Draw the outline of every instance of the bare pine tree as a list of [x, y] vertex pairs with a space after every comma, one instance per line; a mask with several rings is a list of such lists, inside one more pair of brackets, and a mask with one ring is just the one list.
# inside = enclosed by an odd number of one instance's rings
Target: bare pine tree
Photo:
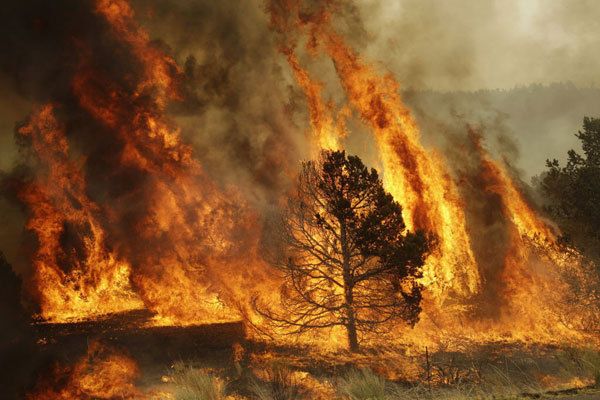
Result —
[[423, 232], [412, 233], [407, 231], [401, 215], [401, 207], [384, 189], [376, 170], [366, 168], [357, 156], [348, 156], [342, 151], [324, 151], [319, 161], [304, 162], [298, 181], [296, 193], [290, 200], [280, 228], [285, 246], [273, 259], [274, 263], [285, 275], [285, 283], [281, 295], [284, 312], [277, 312], [268, 307], [257, 307], [260, 313], [278, 325], [298, 334], [308, 330], [341, 326], [347, 330], [348, 346], [351, 351], [359, 351], [359, 336], [374, 331], [384, 323], [399, 319], [414, 325], [420, 312], [421, 287], [417, 282], [430, 243]]

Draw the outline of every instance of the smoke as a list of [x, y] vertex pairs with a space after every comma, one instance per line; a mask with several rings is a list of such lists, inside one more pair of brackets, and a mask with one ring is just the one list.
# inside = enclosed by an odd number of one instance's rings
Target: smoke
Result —
[[[193, 145], [194, 154], [216, 184], [223, 187], [234, 186], [257, 208], [267, 208], [285, 192], [299, 160], [306, 158], [303, 123], [306, 117], [293, 87], [274, 43], [261, 4], [256, 1], [238, 5], [210, 2], [176, 2], [164, 0], [149, 5], [144, 2], [134, 3], [137, 18], [155, 40], [152, 45], [173, 56], [181, 67], [180, 82], [181, 98], [169, 107], [169, 114], [187, 141]], [[91, 85], [104, 85], [103, 78], [116, 82], [116, 87], [131, 88], [135, 86], [140, 64], [114, 36], [105, 22], [95, 11], [94, 2], [64, 0], [49, 4], [43, 1], [3, 2], [4, 15], [12, 15], [1, 28], [4, 39], [1, 45], [0, 82], [4, 90], [0, 142], [1, 167], [5, 172], [2, 203], [3, 226], [0, 233], [2, 246], [17, 270], [25, 273], [31, 247], [19, 251], [25, 217], [7, 183], [29, 178], [37, 173], [27, 154], [27, 143], [20, 151], [14, 132], [17, 122], [25, 120], [35, 105], [51, 102], [60, 104], [60, 117], [65, 123], [72, 153], [85, 155], [89, 195], [95, 199], [116, 201], [134, 190], [137, 196], [147, 196], [148, 177], [133, 169], [116, 169], [124, 143], [93, 121], [80, 109], [74, 96], [73, 82], [85, 59], [101, 78]], [[125, 213], [121, 226], [132, 224], [147, 211], [142, 203]]]
[[306, 155], [302, 129], [303, 110], [292, 102], [293, 94], [292, 81], [276, 46], [261, 1], [253, 1], [236, 4], [226, 2], [196, 1], [175, 2], [170, 0], [161, 0], [151, 3], [136, 1], [132, 4], [141, 18], [141, 22], [151, 33], [169, 45], [177, 62], [184, 67], [184, 101], [171, 109], [184, 136], [193, 144], [197, 156], [212, 175], [222, 182], [236, 185], [249, 192], [250, 196], [261, 202], [273, 203], [286, 188], [299, 160]]
[[[229, 268], [241, 267], [239, 262], [255, 243], [248, 235], [261, 221], [245, 214], [246, 201], [261, 216], [274, 209], [289, 188], [300, 160], [309, 156], [307, 105], [278, 46], [288, 40], [302, 42], [301, 61], [309, 60], [310, 75], [325, 83], [324, 99], [336, 108], [347, 101], [338, 79], [345, 60], [354, 60], [350, 51], [334, 65], [327, 57], [310, 55], [310, 38], [274, 35], [260, 0], [234, 4], [226, 2], [158, 0], [152, 3], [134, 0], [136, 19], [149, 33], [150, 63], [134, 51], [138, 39], [123, 40], [96, 11], [92, 1], [63, 0], [51, 3], [37, 1], [3, 4], [5, 15], [14, 16], [2, 28], [0, 74], [2, 87], [17, 100], [3, 111], [4, 121], [22, 121], [33, 106], [53, 102], [71, 148], [74, 165], [81, 156], [87, 186], [68, 211], [85, 208], [87, 202], [100, 204], [100, 212], [90, 206], [91, 222], [72, 226], [64, 221], [61, 242], [70, 257], [85, 258], [85, 238], [93, 236], [91, 226], [102, 226], [107, 232], [108, 251], [124, 257], [143, 273], [133, 280], [148, 306], [159, 307], [169, 297], [169, 308], [184, 290], [196, 291], [196, 277], [208, 278], [207, 286], [221, 286]], [[382, 60], [372, 71], [392, 71], [406, 88], [471, 89], [560, 80], [563, 68], [568, 71], [593, 41], [586, 26], [575, 23], [584, 10], [566, 12], [556, 5], [547, 8], [489, 1], [475, 3], [406, 0], [398, 3], [341, 1], [332, 26], [366, 57], [363, 61]], [[489, 181], [481, 167], [484, 161], [476, 143], [467, 139], [463, 121], [482, 123], [498, 154], [514, 164], [522, 153], [518, 135], [508, 125], [509, 115], [499, 110], [487, 96], [472, 114], [464, 115], [465, 106], [448, 97], [443, 114], [416, 92], [411, 103], [423, 123], [427, 144], [443, 149], [455, 175], [463, 178], [469, 236], [477, 238], [472, 247], [487, 285], [483, 294], [492, 312], [501, 302], [500, 277], [505, 267], [510, 237], [499, 194], [482, 190]], [[3, 183], [31, 181], [41, 169], [27, 152], [31, 142], [2, 148]], [[357, 115], [348, 117], [348, 150], [376, 166], [376, 145]], [[0, 245], [12, 247], [12, 242], [32, 243], [22, 234], [23, 220], [15, 210], [14, 193], [9, 193], [1, 207], [4, 214], [15, 215], [1, 230]], [[180, 88], [165, 111], [161, 91], [170, 89], [170, 84], [148, 89], [144, 81], [145, 67], [165, 63], [164, 74]], [[542, 46], [545, 20], [560, 24], [575, 24], [577, 34], [587, 38], [576, 51], [570, 48], [570, 33], [557, 37], [553, 47]], [[181, 288], [175, 278], [164, 276], [169, 267], [189, 263], [202, 272], [180, 270], [189, 286]], [[1, 143], [16, 143], [11, 140], [13, 122], [1, 125]], [[167, 138], [179, 137], [178, 128], [186, 143], [155, 140], [155, 132], [167, 131]], [[587, 66], [571, 77], [586, 85]], [[503, 61], [499, 57], [522, 60], [536, 66]], [[462, 124], [459, 136], [452, 136], [457, 120]], [[16, 260], [17, 269], [24, 271], [25, 260]], [[173, 58], [173, 63], [157, 56], [155, 51]], [[60, 269], [68, 272], [69, 262], [59, 262]], [[562, 60], [568, 47], [574, 59]], [[516, 15], [524, 16], [511, 31]], [[160, 228], [150, 233], [148, 226]], [[213, 230], [223, 233], [213, 238]], [[18, 258], [16, 250], [8, 258]]]
[[600, 4], [587, 0], [543, 2], [539, 0], [523, 2], [516, 0], [487, 0], [474, 2], [467, 0], [438, 1], [432, 0], [401, 0], [395, 1], [359, 0], [358, 4], [367, 31], [373, 35], [367, 48], [369, 57], [384, 61], [387, 67], [394, 71], [405, 86], [438, 90], [477, 90], [485, 88], [509, 88], [534, 82], [545, 84], [554, 82], [571, 81], [578, 85], [586, 86], [600, 83], [597, 72], [600, 66], [600, 57], [596, 56], [594, 50], [599, 44], [600, 24], [595, 17], [600, 10]]
[[[159, 41], [185, 70], [185, 101], [171, 110], [187, 139], [193, 143], [197, 155], [217, 181], [242, 187], [258, 202], [272, 202], [286, 189], [297, 162], [308, 155], [304, 135], [306, 118], [302, 96], [299, 96], [284, 60], [279, 53], [261, 0], [232, 4], [225, 2], [161, 0], [154, 2], [133, 1], [136, 17], [149, 32], [152, 39]], [[593, 56], [600, 27], [593, 17], [599, 5], [594, 1], [558, 2], [551, 3], [486, 0], [475, 4], [462, 0], [448, 2], [404, 0], [393, 2], [368, 0], [342, 2], [334, 25], [367, 59], [380, 61], [407, 87], [441, 90], [475, 90], [487, 87], [511, 87], [522, 84], [571, 80], [580, 85], [594, 84], [600, 60]], [[3, 169], [9, 168], [16, 158], [12, 135], [15, 120], [23, 120], [31, 103], [68, 96], [70, 69], [77, 62], [74, 36], [100, 40], [98, 23], [88, 2], [59, 1], [52, 6], [40, 1], [24, 2], [3, 3], [4, 15], [14, 15], [3, 26], [2, 87], [14, 101], [3, 109], [0, 137]], [[333, 81], [331, 64], [317, 64], [314, 72], [326, 82]], [[350, 140], [350, 148], [365, 148], [360, 132]], [[332, 87], [331, 98], [340, 99], [340, 88]], [[523, 165], [528, 171], [534, 168], [532, 161]]]
[[[471, 1], [399, 0], [395, 1], [357, 0], [357, 7], [370, 40], [364, 41], [363, 55], [395, 74], [405, 90], [412, 91], [405, 101], [414, 109], [428, 141], [439, 141], [440, 132], [434, 128], [437, 120], [457, 128], [464, 126], [462, 120], [491, 127], [494, 119], [503, 118], [506, 133], [517, 146], [520, 154], [512, 163], [524, 171], [523, 178], [527, 180], [543, 171], [546, 158], [563, 158], [567, 150], [579, 146], [574, 134], [580, 127], [583, 116], [596, 115], [600, 91], [587, 88], [599, 84], [598, 72], [600, 61], [596, 51], [600, 40], [600, 24], [594, 16], [600, 11], [600, 3], [586, 0], [544, 2], [540, 1], [496, 0]], [[504, 149], [498, 144], [494, 133], [486, 130], [487, 144], [492, 152], [500, 155]], [[556, 85], [557, 82], [570, 82], [574, 85]], [[456, 123], [456, 114], [463, 117]]]

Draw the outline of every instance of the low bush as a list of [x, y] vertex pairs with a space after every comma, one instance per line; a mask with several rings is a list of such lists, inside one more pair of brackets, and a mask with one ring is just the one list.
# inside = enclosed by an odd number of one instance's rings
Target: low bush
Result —
[[224, 400], [226, 397], [226, 385], [224, 381], [201, 370], [189, 366], [181, 365], [176, 365], [174, 369], [173, 378], [173, 382], [176, 386], [174, 393], [176, 400]]

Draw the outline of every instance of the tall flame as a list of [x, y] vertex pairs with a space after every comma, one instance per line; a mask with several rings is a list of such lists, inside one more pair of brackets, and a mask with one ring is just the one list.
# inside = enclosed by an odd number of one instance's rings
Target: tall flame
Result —
[[[193, 323], [223, 319], [239, 318], [239, 314], [225, 305], [223, 298], [229, 296], [229, 305], [235, 304], [237, 299], [227, 292], [239, 285], [244, 286], [244, 273], [252, 273], [253, 262], [248, 258], [256, 244], [245, 232], [253, 226], [254, 218], [244, 208], [243, 201], [235, 192], [223, 193], [206, 175], [197, 160], [193, 158], [191, 147], [182, 142], [178, 130], [165, 118], [165, 108], [169, 101], [178, 97], [176, 86], [179, 70], [174, 60], [152, 47], [146, 33], [135, 25], [132, 10], [124, 0], [98, 0], [97, 11], [104, 16], [118, 37], [128, 45], [142, 66], [142, 73], [133, 89], [118, 86], [111, 82], [97, 82], [102, 75], [87, 66], [84, 59], [79, 74], [75, 77], [73, 88], [83, 108], [100, 121], [124, 143], [120, 157], [121, 167], [140, 171], [148, 177], [141, 191], [133, 191], [119, 201], [145, 205], [146, 211], [134, 221], [138, 241], [125, 250], [135, 269], [132, 279], [147, 307], [158, 312], [166, 323]], [[115, 210], [121, 217], [127, 217], [129, 209]]]
[[129, 280], [130, 266], [106, 248], [104, 231], [102, 230], [100, 208], [86, 194], [86, 182], [79, 168], [80, 161], [72, 160], [64, 128], [56, 119], [53, 105], [45, 105], [34, 114], [28, 124], [20, 128], [18, 134], [30, 140], [33, 157], [45, 168], [30, 182], [19, 190], [19, 197], [32, 211], [26, 227], [36, 234], [38, 247], [33, 257], [34, 271], [33, 284], [42, 314], [47, 319], [66, 319], [83, 315], [92, 315], [114, 312], [141, 307], [142, 303], [132, 291]]
[[[38, 236], [39, 248], [35, 263], [35, 290], [40, 293], [41, 313], [44, 318], [56, 321], [142, 307], [155, 311], [159, 322], [183, 324], [239, 318], [239, 312], [233, 308], [241, 296], [248, 296], [246, 274], [263, 275], [253, 270], [256, 238], [244, 232], [254, 227], [255, 219], [235, 192], [221, 190], [208, 177], [192, 154], [192, 148], [181, 140], [179, 131], [164, 115], [169, 100], [177, 99], [178, 67], [174, 61], [151, 45], [146, 33], [137, 26], [128, 2], [120, 0], [97, 0], [96, 12], [105, 19], [113, 33], [141, 67], [138, 75], [115, 79], [95, 61], [94, 53], [81, 42], [81, 61], [72, 82], [72, 90], [82, 109], [98, 124], [104, 138], [114, 144], [117, 153], [110, 155], [111, 167], [103, 179], [128, 182], [129, 186], [94, 187], [94, 193], [102, 200], [95, 204], [89, 197], [83, 171], [91, 167], [83, 158], [77, 165], [70, 161], [67, 136], [47, 105], [20, 134], [33, 137], [32, 149], [49, 173], [41, 192], [37, 181], [24, 188], [21, 197], [32, 211], [28, 227]], [[65, 262], [72, 270], [63, 272], [56, 262], [62, 251], [60, 237], [70, 222], [78, 223], [74, 228], [75, 236], [82, 237], [87, 252], [84, 257], [74, 253]]]
[[[466, 223], [462, 205], [456, 189], [446, 170], [440, 157], [436, 154], [426, 151], [420, 143], [420, 135], [416, 122], [400, 98], [399, 85], [391, 75], [380, 77], [373, 68], [362, 61], [330, 27], [330, 16], [325, 6], [310, 16], [301, 12], [301, 1], [271, 3], [271, 23], [277, 31], [301, 30], [306, 27], [310, 36], [308, 44], [311, 52], [316, 53], [320, 43], [333, 62], [349, 102], [359, 114], [362, 120], [371, 127], [378, 144], [384, 172], [384, 183], [387, 189], [404, 207], [403, 214], [409, 230], [422, 229], [436, 234], [439, 241], [438, 250], [430, 256], [424, 274], [424, 280], [438, 298], [453, 292], [463, 297], [468, 297], [478, 291], [479, 276], [466, 229]], [[312, 126], [317, 138], [329, 137], [322, 132], [331, 126], [331, 113], [315, 112], [324, 108], [318, 107], [320, 96], [319, 84], [311, 81], [307, 73], [302, 70], [292, 50], [287, 50], [288, 61], [308, 99]], [[324, 140], [323, 148], [328, 148], [329, 140]]]
[[[565, 303], [560, 293], [568, 289], [560, 274], [562, 268], [579, 268], [575, 265], [567, 266], [556, 243], [556, 236], [552, 228], [542, 220], [526, 200], [506, 170], [489, 156], [477, 135], [470, 133], [476, 151], [468, 156], [480, 159], [479, 174], [485, 186], [476, 189], [496, 194], [500, 200], [509, 242], [500, 274], [492, 277], [484, 276], [486, 259], [477, 260], [473, 250], [473, 241], [486, 239], [474, 238], [465, 214], [466, 204], [459, 187], [451, 175], [442, 156], [422, 145], [418, 125], [400, 96], [400, 86], [391, 74], [381, 75], [374, 66], [364, 61], [333, 28], [332, 15], [338, 4], [334, 1], [327, 1], [311, 6], [300, 0], [274, 0], [268, 3], [272, 27], [279, 35], [288, 56], [288, 61], [307, 97], [314, 136], [322, 137], [323, 126], [330, 126], [331, 108], [327, 113], [319, 112], [320, 84], [310, 80], [308, 73], [300, 66], [294, 52], [303, 37], [309, 56], [324, 55], [332, 61], [349, 104], [375, 136], [382, 164], [386, 189], [401, 203], [408, 229], [423, 229], [437, 236], [437, 247], [425, 263], [423, 283], [426, 287], [428, 302], [425, 309], [428, 319], [416, 327], [412, 336], [422, 338], [434, 330], [453, 331], [463, 336], [507, 334], [531, 338], [532, 332], [545, 333], [544, 339], [573, 337], [574, 333], [561, 322], [558, 315], [567, 311], [559, 308]], [[485, 292], [493, 289], [500, 302], [491, 304], [500, 313], [493, 320], [472, 318], [464, 310], [485, 308]], [[459, 308], [451, 309], [449, 304], [458, 304]], [[464, 319], [472, 320], [465, 328]], [[328, 148], [326, 140], [321, 148]]]
[[328, 53], [332, 59], [350, 101], [365, 122], [371, 126], [378, 142], [384, 173], [384, 182], [387, 189], [405, 208], [404, 214], [408, 229], [421, 229], [434, 233], [439, 241], [439, 251], [430, 256], [424, 273], [428, 286], [439, 295], [453, 291], [460, 295], [468, 296], [477, 292], [479, 277], [466, 228], [466, 222], [462, 204], [455, 187], [439, 156], [431, 152], [427, 152], [420, 143], [420, 135], [416, 122], [400, 99], [398, 83], [390, 76], [380, 77], [343, 43], [341, 37], [330, 33], [324, 36]]
[[[77, 42], [79, 59], [71, 84], [75, 113], [83, 115], [89, 128], [110, 151], [83, 157], [87, 148], [76, 140], [77, 129], [61, 120], [64, 103], [41, 106], [18, 132], [29, 144], [37, 175], [19, 188], [19, 197], [30, 211], [27, 227], [37, 238], [32, 285], [43, 317], [57, 322], [144, 307], [157, 313], [157, 323], [187, 324], [249, 317], [255, 325], [261, 322], [249, 314], [254, 290], [270, 300], [277, 296], [278, 280], [259, 255], [260, 220], [236, 190], [220, 187], [209, 177], [168, 115], [167, 106], [181, 97], [177, 86], [183, 75], [175, 60], [153, 45], [145, 31], [135, 21], [133, 10], [125, 0], [97, 0], [94, 8], [116, 45], [129, 61], [125, 71], [115, 71], [100, 61], [93, 45], [83, 40]], [[502, 256], [500, 271], [493, 277], [475, 245], [486, 238], [478, 238], [467, 216], [470, 204], [463, 188], [453, 176], [446, 158], [423, 145], [418, 125], [400, 96], [400, 85], [393, 76], [382, 74], [353, 50], [335, 30], [331, 20], [336, 2], [328, 0], [306, 10], [302, 0], [272, 0], [268, 5], [273, 29], [280, 34], [280, 48], [307, 100], [313, 149], [342, 149], [347, 132], [345, 121], [352, 111], [373, 134], [382, 165], [385, 188], [400, 202], [408, 229], [432, 232], [437, 244], [425, 264], [422, 283], [426, 286], [426, 320], [417, 326], [413, 337], [424, 336], [432, 320], [437, 328], [466, 335], [487, 333], [528, 336], [528, 332], [549, 332], [563, 338], [572, 334], [556, 317], [563, 303], [560, 292], [567, 290], [559, 271], [570, 267], [555, 244], [556, 235], [531, 206], [506, 169], [489, 155], [476, 134], [470, 134], [473, 147], [468, 156], [477, 160], [481, 187], [475, 188], [498, 197], [508, 244]], [[332, 62], [348, 103], [339, 107], [325, 100], [325, 84], [314, 79], [298, 48], [303, 39], [310, 57], [324, 57]], [[495, 292], [497, 313], [490, 317], [479, 312], [491, 287]]]

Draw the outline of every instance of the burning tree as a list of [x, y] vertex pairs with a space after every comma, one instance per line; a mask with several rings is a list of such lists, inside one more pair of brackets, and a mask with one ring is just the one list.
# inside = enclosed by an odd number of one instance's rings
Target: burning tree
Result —
[[414, 326], [420, 313], [421, 287], [417, 280], [421, 275], [421, 270], [430, 242], [424, 232], [410, 232], [406, 229], [401, 212], [401, 207], [384, 188], [376, 170], [367, 168], [357, 156], [346, 156], [345, 151], [323, 151], [320, 160], [303, 163], [295, 194], [290, 200], [281, 225], [284, 246], [273, 259], [274, 265], [284, 273], [285, 283], [282, 289], [282, 301], [286, 315], [265, 308], [258, 311], [277, 325], [296, 333], [314, 329], [342, 326], [347, 331], [348, 345], [351, 351], [359, 351], [359, 335], [377, 330], [382, 324], [400, 319]]

